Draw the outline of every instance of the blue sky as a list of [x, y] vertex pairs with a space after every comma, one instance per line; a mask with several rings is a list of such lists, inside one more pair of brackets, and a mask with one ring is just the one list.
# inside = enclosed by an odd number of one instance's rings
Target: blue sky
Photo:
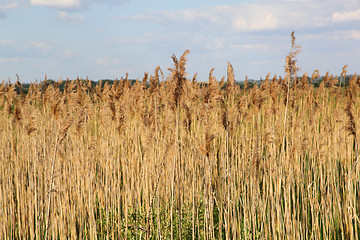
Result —
[[168, 68], [172, 66], [172, 53], [179, 57], [187, 49], [191, 50], [188, 56], [188, 67], [189, 79], [197, 72], [199, 81], [206, 81], [211, 68], [215, 68], [214, 74], [219, 79], [226, 74], [227, 60], [233, 65], [236, 80], [243, 81], [247, 75], [250, 79], [262, 79], [269, 73], [283, 76], [285, 59], [290, 49], [291, 32], [295, 31], [296, 43], [302, 47], [298, 57], [298, 64], [302, 73], [306, 72], [310, 75], [317, 68], [323, 76], [328, 71], [335, 75], [340, 75], [343, 66], [347, 63], [349, 75], [360, 71], [360, 0], [255, 0], [251, 1], [217, 0], [184, 0], [180, 1], [150, 0], [0, 0], [0, 81], [9, 79], [14, 82], [18, 73], [22, 82], [31, 82], [44, 80], [45, 73], [50, 78], [55, 80], [88, 76], [91, 80], [122, 78], [128, 73], [131, 79], [142, 78], [145, 71], [151, 74], [159, 64], [165, 75], [168, 75]]

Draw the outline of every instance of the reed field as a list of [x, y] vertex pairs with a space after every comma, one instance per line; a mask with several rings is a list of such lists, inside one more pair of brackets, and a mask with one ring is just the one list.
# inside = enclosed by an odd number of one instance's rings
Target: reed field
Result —
[[[360, 78], [355, 74], [347, 75], [346, 65], [338, 76], [326, 74], [319, 87], [314, 87], [311, 82], [320, 76], [317, 70], [310, 76], [297, 76], [296, 57], [298, 50], [293, 36], [292, 49], [286, 61], [284, 78], [269, 75], [258, 85], [250, 86], [247, 80], [241, 88], [235, 81], [231, 63], [223, 79], [216, 79], [210, 71], [208, 83], [199, 83], [186, 73], [187, 51], [179, 58], [172, 56], [173, 66], [164, 74], [158, 66], [152, 74], [145, 74], [143, 79], [131, 85], [127, 77], [110, 84], [97, 84], [94, 88], [89, 80], [64, 81], [60, 90], [61, 82], [32, 84], [27, 93], [23, 92], [19, 81], [13, 84], [3, 82], [0, 86], [0, 239], [360, 239], [360, 177], [359, 152], [360, 118]], [[346, 75], [350, 78], [347, 84], [343, 81]]]

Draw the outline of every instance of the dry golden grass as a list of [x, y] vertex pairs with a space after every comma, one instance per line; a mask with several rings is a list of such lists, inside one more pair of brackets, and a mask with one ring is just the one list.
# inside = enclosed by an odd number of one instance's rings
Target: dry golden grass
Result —
[[[59, 90], [60, 83], [31, 85], [28, 94], [16, 94], [16, 84], [1, 83], [0, 91], [0, 239], [7, 239], [125, 239], [340, 239], [359, 239], [360, 223], [360, 184], [359, 159], [360, 79], [354, 73], [347, 87], [337, 87], [338, 78], [327, 75], [319, 88], [313, 88], [305, 74], [300, 80], [296, 75], [295, 53], [289, 60], [288, 76], [283, 79], [268, 75], [261, 85], [250, 88], [247, 81], [242, 89], [235, 83], [232, 65], [228, 63], [227, 86], [221, 89], [225, 80], [217, 81], [210, 71], [208, 84], [200, 86], [196, 81], [196, 76], [190, 80], [186, 75], [186, 51], [179, 60], [173, 55], [174, 66], [165, 81], [161, 70], [158, 66], [152, 76], [145, 74], [143, 80], [132, 85], [127, 77], [109, 85], [92, 87], [89, 80], [66, 81], [64, 91]], [[311, 81], [318, 76], [318, 71], [314, 71]], [[340, 76], [346, 76], [346, 66]]]

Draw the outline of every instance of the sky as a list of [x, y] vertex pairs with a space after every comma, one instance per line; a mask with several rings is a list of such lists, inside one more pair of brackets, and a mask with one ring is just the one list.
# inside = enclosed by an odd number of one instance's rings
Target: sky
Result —
[[295, 30], [296, 44], [301, 46], [301, 51], [297, 56], [300, 74], [307, 73], [311, 75], [317, 68], [323, 76], [327, 71], [335, 75], [340, 75], [344, 65], [348, 65], [348, 74], [360, 73], [360, 0], [354, 0], [186, 0], [179, 1], [159, 0], [0, 0], [0, 80], [15, 82], [17, 73], [22, 83], [43, 81], [45, 77], [56, 80], [65, 79], [88, 78], [95, 81], [102, 79], [118, 79], [128, 74], [131, 79], [142, 79], [145, 72], [153, 74], [156, 67], [160, 66], [165, 76], [169, 75], [169, 68], [173, 66], [171, 57], [174, 53], [179, 58], [186, 49], [191, 50], [188, 56], [187, 69], [188, 77], [198, 74], [198, 81], [207, 81], [210, 70], [215, 67], [214, 75], [219, 79], [225, 75], [228, 61], [233, 65], [236, 81], [243, 81], [246, 76], [250, 79], [264, 78], [267, 74], [284, 76], [285, 59], [291, 48], [291, 32]]

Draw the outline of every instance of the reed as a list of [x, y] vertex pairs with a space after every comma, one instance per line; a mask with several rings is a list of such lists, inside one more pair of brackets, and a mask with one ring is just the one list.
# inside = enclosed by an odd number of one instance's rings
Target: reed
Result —
[[225, 77], [218, 81], [213, 75], [213, 68], [209, 73], [208, 83], [197, 82], [197, 75], [189, 79], [186, 72], [188, 50], [178, 59], [173, 55], [173, 66], [166, 77], [158, 66], [152, 74], [145, 74], [143, 79], [132, 84], [127, 76], [110, 84], [91, 86], [90, 80], [75, 79], [53, 84], [44, 83], [32, 84], [27, 94], [17, 91], [22, 84], [0, 83], [0, 239], [284, 239], [358, 239], [360, 228], [359, 120], [360, 106], [359, 101], [360, 77], [354, 73], [349, 80], [349, 85], [345, 85], [346, 67], [342, 71], [339, 86], [337, 77], [329, 73], [317, 89], [311, 83], [319, 77], [319, 70], [314, 71], [310, 79], [305, 73], [300, 79], [296, 75], [296, 54], [299, 49], [292, 35], [292, 49], [287, 60], [286, 76], [267, 76], [261, 84], [251, 87], [248, 81], [241, 90], [235, 79], [233, 68], [229, 62]]

